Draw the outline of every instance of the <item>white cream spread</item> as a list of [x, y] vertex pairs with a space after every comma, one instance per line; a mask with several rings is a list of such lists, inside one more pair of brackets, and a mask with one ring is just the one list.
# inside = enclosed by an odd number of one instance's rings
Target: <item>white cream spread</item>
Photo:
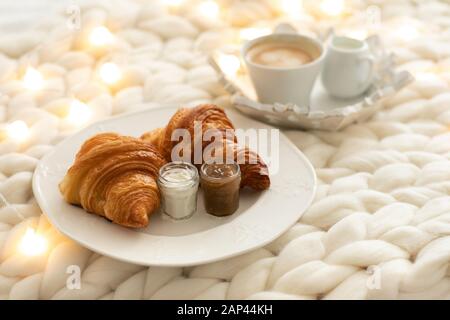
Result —
[[162, 199], [162, 208], [164, 213], [176, 220], [188, 218], [194, 214], [197, 208], [197, 195], [199, 180], [197, 170], [195, 167], [190, 164], [184, 163], [169, 163], [162, 167], [160, 171], [160, 175], [158, 180], [158, 184], [160, 188]]

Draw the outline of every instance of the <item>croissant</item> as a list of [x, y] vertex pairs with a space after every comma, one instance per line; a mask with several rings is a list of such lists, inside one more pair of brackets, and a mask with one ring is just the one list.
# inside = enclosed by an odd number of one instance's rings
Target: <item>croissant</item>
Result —
[[[200, 164], [194, 161], [194, 145], [200, 141], [193, 141], [199, 138], [194, 135], [195, 122], [200, 124], [202, 136], [209, 129], [215, 130], [221, 134], [222, 140], [222, 150], [217, 150], [211, 155], [214, 156], [218, 152], [227, 156], [231, 153], [233, 160], [237, 162], [240, 166], [241, 174], [241, 187], [249, 187], [255, 190], [261, 190], [268, 189], [270, 185], [270, 180], [267, 166], [257, 154], [246, 147], [242, 148], [238, 146], [236, 137], [234, 133], [234, 127], [224, 110], [215, 105], [209, 104], [205, 104], [192, 108], [184, 108], [180, 109], [174, 114], [165, 128], [159, 128], [143, 134], [140, 138], [156, 146], [166, 160], [171, 161], [173, 149], [180, 141], [172, 141], [172, 134], [175, 129], [188, 129], [191, 139], [190, 143], [191, 147], [191, 162], [199, 165], [206, 159], [200, 159]], [[202, 152], [213, 141], [201, 141], [202, 147]]]
[[74, 163], [69, 169], [66, 175], [59, 185], [59, 189], [66, 201], [72, 204], [80, 205], [87, 211], [104, 217], [119, 225], [135, 228], [139, 228], [147, 226], [149, 222], [149, 217], [160, 205], [160, 195], [156, 180], [158, 175], [159, 169], [166, 161], [155, 147], [139, 139], [120, 135], [113, 133], [104, 133], [93, 136], [84, 143], [76, 156]]

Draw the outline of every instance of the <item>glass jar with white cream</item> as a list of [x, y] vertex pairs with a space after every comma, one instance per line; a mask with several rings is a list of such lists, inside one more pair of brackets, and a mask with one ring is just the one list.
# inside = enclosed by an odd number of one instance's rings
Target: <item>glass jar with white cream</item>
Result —
[[172, 162], [166, 164], [160, 168], [158, 180], [158, 185], [160, 189], [162, 200], [162, 209], [164, 213], [173, 219], [178, 220], [186, 219], [190, 217], [196, 212], [197, 206], [197, 196], [199, 181], [199, 176], [196, 167], [189, 163], [181, 162]]

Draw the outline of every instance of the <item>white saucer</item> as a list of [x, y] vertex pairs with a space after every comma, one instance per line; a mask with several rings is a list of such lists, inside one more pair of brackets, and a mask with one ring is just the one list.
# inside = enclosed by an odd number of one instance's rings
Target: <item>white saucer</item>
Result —
[[[172, 107], [153, 109], [109, 119], [91, 126], [60, 143], [53, 151], [42, 159], [38, 165], [33, 178], [33, 190], [38, 203], [53, 225], [63, 233], [83, 245], [97, 252], [120, 260], [143, 265], [176, 266], [187, 266], [211, 262], [241, 254], [266, 244], [278, 237], [298, 220], [313, 200], [316, 186], [316, 177], [313, 167], [302, 153], [281, 133], [279, 147], [279, 172], [271, 172], [271, 186], [269, 190], [259, 193], [246, 190], [241, 193], [240, 206], [237, 213], [227, 218], [216, 218], [205, 213], [201, 193], [199, 196], [198, 211], [190, 220], [175, 222], [162, 217], [159, 212], [152, 215], [149, 226], [144, 229], [134, 230], [115, 225], [103, 218], [86, 212], [81, 208], [67, 204], [59, 193], [58, 186], [72, 162], [77, 151], [85, 140], [96, 133], [112, 131], [127, 135], [140, 136], [143, 132], [165, 125], [176, 109]], [[228, 109], [227, 113], [237, 128], [261, 128], [272, 129], [271, 126], [249, 119], [238, 113]]]

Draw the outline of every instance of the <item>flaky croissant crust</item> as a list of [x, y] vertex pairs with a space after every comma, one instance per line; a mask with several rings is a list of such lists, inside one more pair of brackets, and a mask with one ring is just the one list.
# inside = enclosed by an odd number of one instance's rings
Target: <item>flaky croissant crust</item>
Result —
[[[270, 180], [267, 166], [257, 154], [247, 148], [240, 148], [237, 144], [237, 139], [235, 135], [226, 135], [226, 130], [235, 130], [231, 121], [227, 116], [224, 110], [213, 104], [204, 104], [193, 108], [184, 108], [180, 109], [174, 114], [165, 128], [159, 128], [146, 133], [141, 136], [142, 139], [156, 146], [167, 161], [171, 161], [171, 157], [172, 149], [177, 145], [178, 141], [172, 141], [172, 134], [175, 129], [184, 129], [188, 130], [191, 136], [191, 152], [192, 158], [194, 153], [194, 145], [199, 142], [194, 141], [194, 126], [195, 122], [201, 123], [201, 129], [203, 133], [210, 129], [215, 130], [223, 135], [223, 144], [222, 149], [231, 150], [235, 162], [238, 158], [245, 159], [245, 163], [239, 165], [242, 173], [241, 186], [243, 187], [247, 186], [256, 190], [262, 190], [270, 188]], [[201, 141], [203, 151], [211, 142], [209, 141]], [[190, 161], [194, 163], [193, 157]]]
[[70, 168], [59, 186], [60, 190], [66, 201], [72, 204], [80, 205], [87, 211], [105, 217], [113, 222], [124, 226], [138, 228], [147, 226], [149, 222], [149, 217], [160, 205], [160, 194], [156, 181], [159, 169], [166, 161], [155, 147], [139, 139], [119, 135], [115, 133], [103, 133], [92, 137], [85, 142], [77, 154], [74, 163]]

